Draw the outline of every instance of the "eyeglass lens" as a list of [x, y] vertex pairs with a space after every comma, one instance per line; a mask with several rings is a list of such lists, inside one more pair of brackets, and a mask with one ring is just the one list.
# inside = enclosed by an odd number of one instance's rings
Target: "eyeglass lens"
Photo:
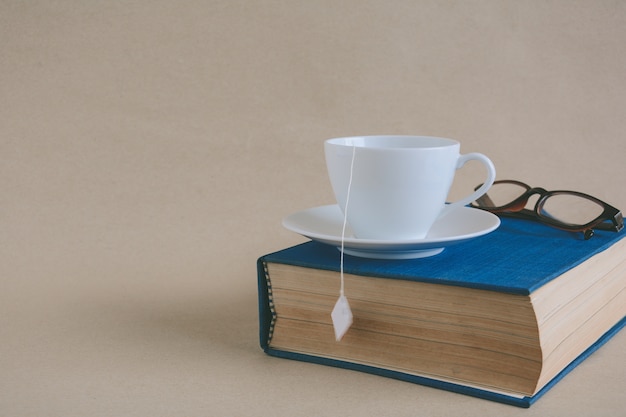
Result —
[[528, 188], [516, 183], [510, 183], [494, 183], [486, 195], [485, 195], [478, 200], [479, 206], [488, 209], [493, 209], [505, 206], [523, 195], [530, 188]]
[[594, 201], [575, 194], [558, 193], [556, 194], [551, 194], [540, 208], [539, 213], [542, 216], [557, 220], [564, 224], [575, 225], [583, 225], [593, 221], [603, 214], [604, 207]]

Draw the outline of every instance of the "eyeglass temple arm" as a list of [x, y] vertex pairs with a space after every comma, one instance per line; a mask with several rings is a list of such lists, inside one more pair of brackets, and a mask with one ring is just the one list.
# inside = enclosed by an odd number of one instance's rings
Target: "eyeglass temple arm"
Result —
[[536, 215], [531, 210], [525, 209], [523, 209], [519, 211], [495, 211], [492, 213], [502, 216], [508, 217], [525, 219], [534, 220], [536, 219]]
[[[478, 206], [487, 207], [494, 207], [495, 205], [491, 198], [490, 198], [488, 194], [484, 194], [475, 201], [480, 205]], [[477, 187], [476, 190], [478, 189]]]
[[[624, 228], [623, 217], [621, 211], [617, 211], [612, 218], [607, 219], [607, 220], [592, 227], [592, 229], [610, 231], [620, 232]], [[512, 211], [503, 211], [495, 213], [506, 217], [510, 217], [526, 219], [533, 220], [536, 218], [533, 212], [527, 209], [522, 209], [524, 210], [511, 212]]]

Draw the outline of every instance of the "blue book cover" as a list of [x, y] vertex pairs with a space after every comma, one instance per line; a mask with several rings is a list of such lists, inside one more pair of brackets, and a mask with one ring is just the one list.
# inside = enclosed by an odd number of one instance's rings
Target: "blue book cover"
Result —
[[[561, 275], [614, 245], [626, 235], [622, 233], [599, 231], [589, 240], [584, 240], [581, 234], [559, 230], [534, 222], [503, 217], [500, 227], [490, 234], [462, 243], [448, 247], [440, 254], [427, 258], [404, 260], [385, 260], [354, 257], [346, 255], [344, 259], [344, 273], [386, 279], [395, 279], [494, 291], [517, 295], [528, 295]], [[572, 369], [603, 344], [626, 324], [626, 317], [618, 322], [539, 391], [532, 396], [518, 397], [376, 367], [316, 356], [273, 349], [270, 345], [270, 337], [274, 314], [271, 303], [271, 291], [268, 287], [265, 267], [266, 263], [279, 263], [309, 268], [339, 271], [339, 251], [335, 247], [311, 241], [263, 256], [258, 261], [260, 343], [265, 352], [274, 356], [322, 364], [366, 372], [466, 394], [522, 407], [528, 407], [540, 397]]]

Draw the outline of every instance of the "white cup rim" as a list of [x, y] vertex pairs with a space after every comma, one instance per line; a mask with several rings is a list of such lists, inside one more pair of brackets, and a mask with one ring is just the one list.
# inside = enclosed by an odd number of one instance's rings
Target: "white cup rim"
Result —
[[461, 142], [452, 139], [434, 136], [404, 135], [366, 135], [364, 136], [352, 136], [327, 139], [325, 142], [330, 145], [346, 147], [351, 147], [355, 146], [358, 148], [391, 150], [396, 149], [406, 150], [415, 149], [426, 149], [443, 148], [453, 146], [459, 146]]

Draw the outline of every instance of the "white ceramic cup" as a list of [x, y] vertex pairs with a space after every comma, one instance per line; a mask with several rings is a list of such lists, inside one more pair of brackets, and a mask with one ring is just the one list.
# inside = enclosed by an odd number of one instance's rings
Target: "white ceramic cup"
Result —
[[[353, 151], [355, 152], [347, 216], [348, 223], [357, 238], [394, 241], [425, 238], [429, 230], [438, 218], [477, 199], [488, 191], [495, 179], [495, 167], [489, 158], [479, 153], [460, 154], [460, 142], [451, 139], [423, 136], [410, 136], [386, 135], [337, 138], [327, 140], [324, 145], [327, 168], [332, 187], [338, 204], [345, 213], [351, 170]], [[468, 196], [450, 204], [445, 203], [456, 172], [469, 160], [476, 160], [484, 164], [487, 170], [487, 177], [480, 188]]]

